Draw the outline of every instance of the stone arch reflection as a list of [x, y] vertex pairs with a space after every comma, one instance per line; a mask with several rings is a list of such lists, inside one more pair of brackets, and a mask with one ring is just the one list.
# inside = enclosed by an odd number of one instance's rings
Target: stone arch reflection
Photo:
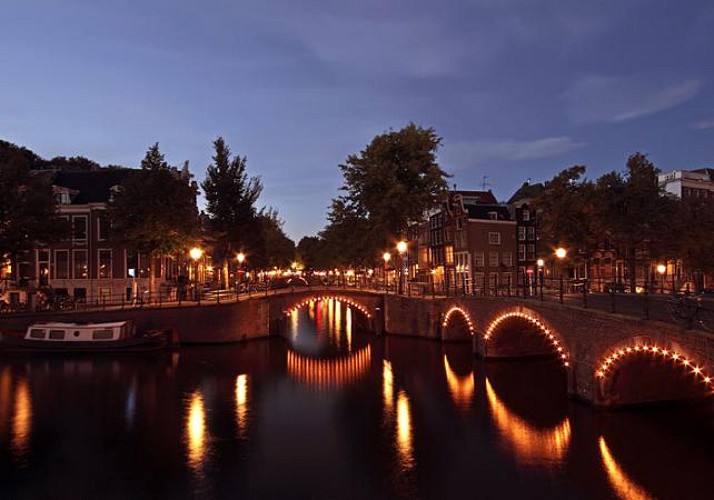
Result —
[[363, 348], [347, 355], [334, 358], [313, 358], [299, 354], [289, 349], [287, 353], [287, 369], [289, 377], [318, 390], [326, 390], [339, 388], [354, 383], [363, 377], [369, 370], [372, 358], [370, 345], [368, 345]]
[[633, 481], [627, 475], [617, 462], [609, 449], [603, 436], [600, 436], [598, 442], [603, 465], [610, 483], [613, 488], [620, 498], [624, 498], [636, 500], [653, 498], [645, 490]]
[[463, 377], [454, 372], [445, 353], [444, 353], [443, 359], [445, 374], [447, 382], [452, 399], [457, 407], [461, 409], [468, 408], [472, 402], [475, 389], [475, 384], [473, 371]]
[[502, 436], [513, 451], [518, 461], [528, 464], [532, 464], [547, 461], [561, 461], [565, 456], [569, 446], [571, 435], [571, 428], [569, 418], [565, 418], [556, 426], [546, 429], [540, 429], [532, 425], [512, 412], [498, 397], [489, 380], [485, 378], [486, 393], [493, 419]]

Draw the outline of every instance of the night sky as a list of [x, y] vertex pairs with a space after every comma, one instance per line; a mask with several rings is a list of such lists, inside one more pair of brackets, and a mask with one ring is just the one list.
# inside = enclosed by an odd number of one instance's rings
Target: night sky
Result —
[[83, 155], [102, 164], [138, 165], [150, 145], [158, 141], [169, 162], [180, 166], [187, 159], [198, 181], [203, 180], [215, 137], [223, 135], [234, 153], [247, 156], [249, 175], [261, 175], [265, 188], [259, 204], [277, 207], [292, 239], [314, 234], [324, 226], [326, 210], [343, 179], [337, 165], [364, 148], [375, 135], [413, 122], [434, 129], [445, 140], [438, 159], [460, 189], [481, 189], [484, 183], [505, 201], [527, 179], [542, 182], [573, 163], [587, 165], [589, 178], [624, 166], [628, 154], [642, 150], [662, 170], [714, 167], [714, 1], [706, 0], [541, 1], [537, 0], [371, 1], [200, 1], [3, 0], [0, 15], [0, 138], [29, 148], [43, 157]]

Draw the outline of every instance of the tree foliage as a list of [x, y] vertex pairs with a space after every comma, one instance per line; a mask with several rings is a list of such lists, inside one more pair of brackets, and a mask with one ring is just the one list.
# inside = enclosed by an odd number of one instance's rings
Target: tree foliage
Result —
[[10, 256], [35, 247], [41, 243], [48, 243], [65, 235], [68, 228], [56, 218], [56, 207], [51, 185], [47, 176], [34, 175], [30, 173], [30, 163], [22, 151], [9, 151], [0, 158], [0, 263]]
[[448, 175], [436, 162], [436, 153], [442, 141], [432, 128], [426, 129], [411, 123], [399, 131], [390, 131], [375, 137], [369, 145], [357, 155], [350, 155], [344, 164], [339, 166], [343, 173], [344, 183], [340, 189], [346, 193], [333, 201], [328, 219], [329, 223], [322, 234], [337, 259], [355, 264], [357, 260], [376, 259], [379, 250], [391, 245], [392, 241], [405, 233], [410, 223], [420, 221], [427, 210], [435, 206], [446, 189]]
[[288, 268], [295, 258], [295, 244], [285, 233], [283, 229], [284, 222], [280, 219], [277, 209], [272, 208], [262, 208], [258, 215], [261, 225], [265, 243], [265, 258], [268, 267], [273, 268], [271, 267]]
[[258, 267], [266, 265], [264, 250], [265, 244], [261, 221], [258, 215], [255, 205], [263, 187], [259, 177], [248, 177], [246, 170], [246, 158], [239, 155], [232, 157], [228, 146], [222, 137], [218, 137], [213, 143], [215, 152], [212, 164], [208, 166], [205, 180], [202, 184], [207, 204], [208, 223], [215, 242], [212, 254], [217, 261], [223, 262], [225, 268], [235, 252], [243, 251], [251, 255], [251, 265]]
[[131, 171], [125, 179], [109, 204], [108, 211], [112, 225], [112, 234], [114, 240], [153, 257], [184, 252], [199, 239], [200, 233], [196, 203], [196, 189], [186, 178], [182, 178], [176, 168], [169, 167], [157, 143], [150, 147], [141, 163], [141, 169]]

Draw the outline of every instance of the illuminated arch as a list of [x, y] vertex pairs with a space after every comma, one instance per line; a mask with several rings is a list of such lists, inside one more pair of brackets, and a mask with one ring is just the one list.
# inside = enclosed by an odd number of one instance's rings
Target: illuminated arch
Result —
[[326, 389], [342, 387], [356, 381], [361, 378], [368, 372], [371, 365], [371, 349], [369, 345], [352, 354], [343, 357], [328, 359], [315, 359], [287, 350], [287, 370], [290, 377], [318, 389]]
[[682, 352], [672, 348], [663, 347], [654, 343], [643, 343], [645, 344], [631, 345], [610, 350], [608, 355], [601, 359], [596, 368], [595, 375], [598, 379], [606, 379], [609, 375], [615, 371], [615, 367], [626, 359], [636, 354], [648, 354], [654, 358], [664, 361], [668, 360], [690, 372], [698, 380], [710, 390], [714, 388], [714, 378], [698, 363], [691, 357]]
[[442, 326], [445, 330], [448, 326], [449, 322], [453, 315], [457, 313], [461, 315], [464, 319], [469, 329], [469, 333], [473, 336], [475, 333], [475, 329], [472, 321], [468, 313], [463, 309], [457, 306], [453, 306], [447, 311], [442, 322]]
[[321, 300], [334, 300], [342, 302], [363, 313], [368, 319], [372, 319], [372, 315], [367, 307], [355, 301], [349, 297], [332, 295], [317, 295], [304, 299], [282, 312], [287, 316], [289, 316], [294, 312], [314, 302]]
[[539, 331], [552, 346], [556, 352], [565, 367], [570, 367], [570, 354], [564, 346], [564, 342], [559, 337], [557, 333], [552, 330], [531, 311], [523, 311], [519, 310], [506, 312], [490, 322], [483, 336], [484, 341], [488, 342], [493, 336], [499, 326], [505, 321], [509, 319], [516, 318], [522, 319], [527, 321], [537, 328]]

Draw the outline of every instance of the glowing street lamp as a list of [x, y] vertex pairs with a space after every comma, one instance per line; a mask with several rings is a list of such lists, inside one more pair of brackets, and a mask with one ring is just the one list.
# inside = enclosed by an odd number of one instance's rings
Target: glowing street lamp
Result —
[[558, 259], [562, 261], [567, 255], [567, 251], [566, 249], [562, 247], [558, 247], [555, 251], [555, 255]]
[[385, 288], [385, 292], [388, 292], [388, 271], [387, 273], [388, 264], [391, 259], [391, 254], [388, 252], [384, 252], [382, 258], [383, 256], [384, 264]]
[[195, 265], [195, 269], [194, 280], [196, 284], [195, 294], [197, 299], [200, 300], [200, 296], [198, 288], [199, 278], [198, 273], [199, 275], [199, 266], [198, 261], [200, 260], [204, 253], [202, 249], [197, 247], [190, 248], [189, 254]]
[[403, 293], [404, 277], [404, 256], [407, 250], [407, 241], [402, 240], [397, 243], [396, 248], [398, 252], [400, 257], [399, 262], [399, 274], [398, 293], [401, 294]]
[[667, 266], [664, 264], [659, 264], [656, 266], [656, 270], [660, 276], [661, 288], [661, 293], [664, 293], [664, 288], [665, 274], [667, 270]]
[[241, 251], [236, 255], [236, 259], [239, 265], [238, 272], [238, 280], [236, 292], [238, 296], [240, 293], [242, 283], [243, 279], [243, 265], [246, 259], [246, 255]]

